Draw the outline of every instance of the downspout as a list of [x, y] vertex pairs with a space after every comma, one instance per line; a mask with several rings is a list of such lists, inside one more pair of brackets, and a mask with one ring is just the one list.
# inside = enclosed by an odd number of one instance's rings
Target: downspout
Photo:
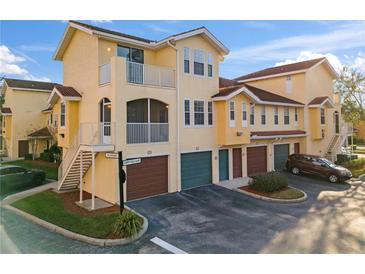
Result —
[[176, 46], [172, 45], [170, 41], [169, 42], [168, 40], [167, 45], [174, 49], [176, 52], [176, 113], [176, 143], [176, 157], [177, 179], [178, 185], [176, 190], [181, 191], [181, 179], [180, 172], [181, 174], [180, 165], [180, 99], [179, 88], [180, 82], [179, 78], [180, 74], [179, 73], [180, 68], [179, 61], [179, 52]]

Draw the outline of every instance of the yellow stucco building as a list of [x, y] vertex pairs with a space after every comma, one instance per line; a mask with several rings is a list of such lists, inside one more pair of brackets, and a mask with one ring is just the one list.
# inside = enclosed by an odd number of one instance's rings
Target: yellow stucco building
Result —
[[141, 159], [141, 163], [125, 166], [127, 180], [124, 186], [124, 199], [129, 200], [181, 190], [249, 175], [257, 172], [283, 168], [288, 155], [295, 152], [318, 154], [329, 157], [335, 155], [347, 133], [343, 126], [338, 98], [332, 93], [332, 82], [338, 76], [326, 59], [318, 59], [264, 70], [231, 80], [219, 78], [219, 64], [230, 51], [204, 27], [167, 37], [157, 42], [109, 30], [70, 20], [53, 58], [62, 62], [64, 86], [55, 86], [48, 99], [49, 107], [59, 119], [57, 130], [57, 142], [63, 149], [63, 159], [59, 172], [59, 190], [79, 189], [112, 203], [119, 203], [118, 161], [107, 157], [108, 153], [121, 151], [124, 159]]
[[33, 154], [35, 157], [39, 157], [40, 153], [51, 146], [54, 141], [54, 123], [51, 118], [50, 109], [47, 109], [47, 100], [53, 88], [56, 84], [52, 83], [13, 79], [5, 78], [2, 91], [5, 101], [4, 105], [1, 110], [2, 120], [2, 147], [5, 155], [5, 159], [11, 160], [22, 159], [28, 154]]

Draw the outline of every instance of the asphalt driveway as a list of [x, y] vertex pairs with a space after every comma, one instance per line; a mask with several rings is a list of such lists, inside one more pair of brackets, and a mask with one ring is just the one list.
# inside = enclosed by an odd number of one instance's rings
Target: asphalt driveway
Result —
[[308, 200], [299, 204], [275, 204], [259, 200], [213, 185], [131, 202], [127, 204], [149, 218], [150, 227], [147, 233], [138, 241], [130, 245], [119, 247], [96, 247], [63, 237], [28, 221], [7, 210], [1, 209], [0, 253], [167, 253], [169, 252], [151, 242], [150, 238], [157, 237], [188, 253], [365, 253], [365, 182], [356, 181], [349, 184], [332, 184], [313, 178], [288, 175], [292, 186], [302, 189], [308, 194]]
[[189, 253], [365, 253], [365, 184], [359, 181], [348, 184], [331, 184], [313, 177], [300, 177], [289, 175], [290, 185], [304, 190], [308, 195], [308, 200], [298, 204], [275, 204], [248, 197], [243, 194], [231, 191], [214, 185], [197, 188], [178, 193], [170, 194], [129, 203], [129, 205], [149, 218], [153, 234], [173, 245]]

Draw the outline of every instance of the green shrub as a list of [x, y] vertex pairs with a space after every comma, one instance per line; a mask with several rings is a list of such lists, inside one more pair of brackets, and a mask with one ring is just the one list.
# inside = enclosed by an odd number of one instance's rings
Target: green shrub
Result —
[[286, 176], [278, 172], [272, 171], [273, 172], [263, 173], [259, 173], [255, 175], [251, 176], [253, 178], [253, 182], [250, 185], [251, 188], [257, 191], [266, 192], [273, 192], [278, 191], [287, 187], [288, 187], [288, 180]]
[[342, 166], [346, 167], [347, 168], [356, 169], [360, 169], [364, 167], [365, 165], [365, 158], [358, 158], [360, 159], [350, 160], [352, 161], [347, 161], [343, 163], [342, 162]]
[[52, 145], [49, 149], [49, 153], [51, 153], [53, 158], [52, 162], [53, 161], [55, 161], [55, 159], [58, 163], [61, 159], [61, 149], [56, 145], [58, 144], [56, 144]]
[[120, 215], [119, 215], [114, 225], [114, 229], [113, 230], [114, 234], [120, 237], [125, 238], [131, 237], [135, 235], [141, 230], [143, 221], [141, 217], [131, 211], [126, 211], [126, 210]]
[[33, 160], [33, 154], [28, 153], [27, 155], [26, 153], [24, 159], [27, 160]]
[[338, 164], [342, 164], [349, 161], [357, 159], [358, 157], [357, 155], [353, 155], [341, 154], [337, 154], [337, 159], [336, 163]]
[[52, 162], [54, 161], [54, 157], [53, 154], [48, 151], [45, 150], [44, 152], [40, 153], [40, 159], [46, 161]]

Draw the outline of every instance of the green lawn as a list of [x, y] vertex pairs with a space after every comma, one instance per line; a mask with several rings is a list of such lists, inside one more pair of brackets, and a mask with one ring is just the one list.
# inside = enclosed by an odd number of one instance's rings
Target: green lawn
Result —
[[36, 169], [43, 170], [46, 174], [46, 178], [57, 180], [58, 178], [58, 168], [59, 164], [54, 163], [40, 160], [16, 160], [18, 161], [14, 161], [3, 163], [0, 164], [3, 165], [15, 165], [23, 167], [27, 169]]
[[271, 198], [282, 199], [296, 199], [300, 198], [304, 196], [303, 192], [300, 191], [296, 189], [290, 187], [286, 189], [281, 191], [275, 192], [271, 194], [270, 195]]
[[103, 213], [85, 216], [70, 212], [64, 208], [63, 201], [56, 193], [50, 192], [41, 192], [17, 201], [11, 205], [15, 207], [46, 221], [74, 232], [84, 235], [97, 238], [106, 238], [111, 233], [113, 225], [118, 217], [119, 213]]

